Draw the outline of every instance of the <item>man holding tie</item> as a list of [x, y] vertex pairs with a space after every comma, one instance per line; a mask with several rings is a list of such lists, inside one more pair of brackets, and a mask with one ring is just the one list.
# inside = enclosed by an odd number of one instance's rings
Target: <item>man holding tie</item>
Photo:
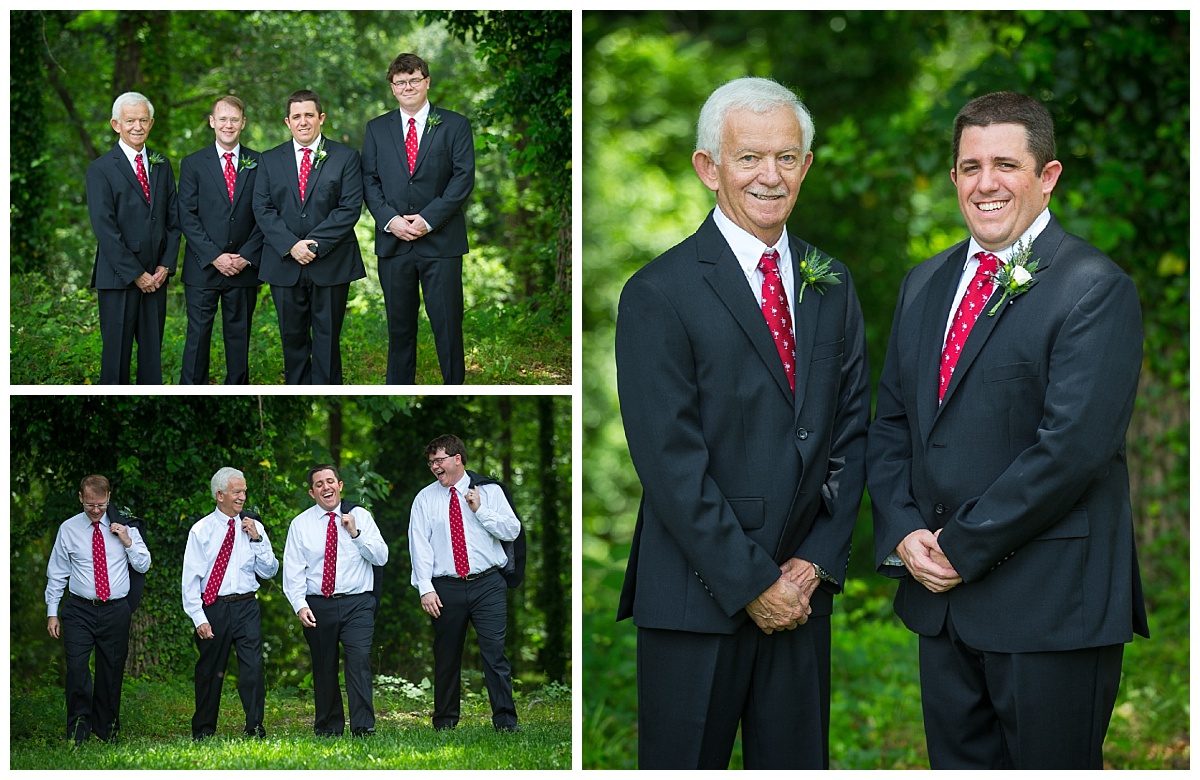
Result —
[[258, 269], [264, 241], [253, 214], [253, 192], [260, 153], [240, 145], [240, 135], [245, 126], [244, 103], [235, 96], [223, 96], [214, 103], [208, 121], [216, 136], [215, 151], [211, 145], [184, 158], [181, 163], [178, 200], [180, 225], [187, 240], [182, 278], [186, 291], [188, 324], [180, 384], [207, 384], [209, 379], [209, 352], [213, 322], [219, 304], [222, 311], [226, 367], [225, 384], [249, 384], [248, 361], [250, 330], [259, 289]]
[[162, 384], [161, 350], [166, 313], [166, 283], [177, 266], [180, 232], [177, 219], [175, 182], [170, 162], [145, 146], [153, 124], [154, 108], [143, 94], [128, 91], [114, 101], [110, 125], [120, 138], [111, 151], [92, 162], [85, 173], [89, 218], [98, 243], [91, 285], [97, 289], [102, 347], [100, 384], [129, 384], [133, 342], [138, 344], [137, 383]]
[[352, 735], [357, 736], [374, 735], [373, 693], [369, 660], [375, 618], [374, 575], [372, 567], [386, 565], [389, 551], [370, 512], [360, 507], [343, 515], [340, 498], [343, 486], [333, 465], [318, 465], [308, 471], [309, 494], [317, 503], [292, 519], [284, 551], [284, 593], [300, 620], [312, 655], [315, 714], [314, 729], [317, 736], [336, 736], [344, 734], [345, 717], [338, 680], [338, 643], [345, 653], [344, 669]]
[[[130, 567], [143, 574], [150, 568], [151, 556], [137, 528], [110, 520], [107, 511], [111, 489], [109, 481], [101, 475], [89, 475], [81, 481], [79, 499], [84, 511], [61, 523], [48, 561], [45, 597], [48, 613], [48, 633], [55, 639], [63, 639], [67, 671], [66, 679], [67, 737], [77, 745], [85, 743], [93, 732], [100, 740], [114, 743], [118, 740], [121, 691], [128, 646], [131, 610], [127, 598], [130, 592]], [[95, 686], [93, 690], [88, 661], [95, 650]], [[61, 604], [64, 589], [69, 588], [69, 598]]]
[[265, 682], [263, 672], [263, 648], [260, 611], [256, 596], [259, 578], [270, 579], [280, 568], [262, 523], [241, 513], [248, 493], [243, 472], [226, 466], [213, 475], [210, 486], [218, 507], [191, 527], [186, 545], [182, 574], [182, 606], [194, 624], [199, 657], [195, 667], [196, 710], [192, 720], [192, 737], [197, 740], [215, 735], [221, 690], [231, 646], [236, 648], [239, 669], [238, 690], [245, 716], [245, 735], [264, 738]]
[[474, 187], [474, 146], [469, 122], [464, 116], [430, 104], [427, 97], [430, 86], [429, 66], [420, 56], [404, 53], [395, 58], [385, 75], [400, 108], [367, 123], [362, 153], [366, 203], [376, 222], [375, 248], [388, 318], [389, 340], [387, 384], [415, 384], [416, 376], [417, 317], [420, 303], [419, 290], [423, 293], [445, 384], [462, 384], [466, 375], [462, 327], [463, 316], [462, 257], [468, 250], [464, 206]]
[[354, 229], [362, 211], [363, 189], [359, 154], [352, 148], [323, 137], [321, 131], [325, 116], [317, 93], [301, 89], [288, 97], [285, 120], [293, 139], [262, 154], [253, 197], [254, 214], [266, 240], [258, 278], [270, 284], [279, 322], [285, 365], [285, 381], [289, 384], [342, 384], [340, 333], [344, 319], [350, 283], [366, 275]]
[[459, 437], [447, 435], [434, 439], [424, 450], [436, 481], [423, 489], [413, 501], [408, 535], [413, 569], [411, 582], [420, 594], [422, 608], [431, 618], [434, 626], [435, 684], [434, 729], [455, 729], [460, 717], [461, 663], [468, 624], [475, 626], [492, 710], [492, 723], [496, 731], [519, 731], [512, 691], [511, 668], [504, 649], [506, 622], [506, 582], [501, 572], [508, 559], [501, 542], [515, 540], [521, 527], [499, 484], [473, 485], [465, 470], [465, 446]]

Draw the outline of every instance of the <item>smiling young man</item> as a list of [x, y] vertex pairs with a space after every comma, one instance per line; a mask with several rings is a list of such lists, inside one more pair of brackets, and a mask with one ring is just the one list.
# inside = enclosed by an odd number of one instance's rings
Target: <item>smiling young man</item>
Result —
[[312, 655], [315, 715], [314, 729], [317, 736], [338, 736], [345, 732], [345, 714], [338, 677], [339, 642], [345, 655], [344, 670], [352, 734], [359, 737], [376, 733], [369, 659], [375, 618], [374, 577], [372, 566], [386, 565], [389, 551], [370, 512], [361, 507], [343, 515], [341, 508], [342, 483], [334, 465], [317, 465], [308, 471], [309, 494], [317, 503], [292, 519], [284, 550], [284, 594], [298, 616]]
[[[617, 619], [633, 618], [638, 630], [639, 768], [727, 768], [739, 724], [746, 768], [828, 768], [831, 608], [845, 576], [852, 531], [861, 500], [869, 393], [862, 314], [848, 268], [788, 232], [787, 223], [812, 160], [813, 122], [793, 91], [767, 79], [735, 79], [713, 92], [701, 110], [693, 165], [703, 184], [716, 193], [717, 206], [694, 234], [635, 273], [624, 286], [618, 310], [616, 345], [618, 387], [625, 433], [643, 491]], [[818, 281], [808, 259], [835, 276]], [[815, 281], [822, 293], [799, 294]]]
[[253, 211], [266, 240], [258, 278], [270, 285], [279, 323], [287, 384], [341, 384], [343, 380], [340, 338], [350, 283], [366, 276], [355, 231], [363, 201], [362, 175], [358, 151], [321, 135], [325, 116], [317, 93], [301, 89], [288, 96], [284, 120], [293, 138], [262, 155], [253, 193]]
[[1148, 631], [1135, 550], [1124, 442], [1136, 392], [1142, 347], [1139, 301], [1132, 279], [1099, 250], [1065, 231], [1047, 208], [1063, 167], [1055, 157], [1054, 123], [1045, 106], [1026, 96], [1002, 91], [970, 101], [955, 118], [951, 176], [970, 237], [912, 269], [902, 282], [868, 444], [868, 478], [879, 572], [900, 579], [894, 608], [906, 626], [920, 635], [920, 677], [930, 764], [935, 769], [1103, 768], [1102, 746], [1120, 680], [1123, 644]]

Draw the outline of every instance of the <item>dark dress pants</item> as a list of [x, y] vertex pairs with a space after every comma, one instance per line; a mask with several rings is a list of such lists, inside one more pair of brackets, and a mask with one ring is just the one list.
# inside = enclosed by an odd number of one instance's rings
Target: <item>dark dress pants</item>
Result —
[[314, 730], [317, 735], [340, 735], [344, 733], [345, 717], [338, 677], [339, 648], [345, 652], [344, 672], [352, 731], [374, 727], [372, 679], [369, 658], [372, 642], [375, 613], [375, 601], [372, 592], [332, 599], [310, 594], [306, 599], [316, 622], [316, 627], [302, 629], [312, 654], [315, 714]]
[[465, 377], [465, 361], [463, 331], [464, 306], [462, 280], [462, 256], [446, 258], [427, 258], [411, 252], [403, 255], [379, 258], [379, 279], [384, 292], [389, 336], [387, 384], [416, 384], [416, 353], [420, 299], [419, 290], [424, 296], [426, 312], [432, 328], [444, 384], [463, 384]]
[[196, 711], [192, 719], [192, 738], [201, 738], [215, 734], [220, 704], [221, 691], [231, 647], [235, 649], [238, 662], [238, 692], [245, 715], [245, 726], [251, 729], [264, 723], [265, 689], [260, 609], [256, 597], [230, 602], [218, 600], [204, 609], [214, 635], [212, 639], [201, 639], [194, 634], [199, 655], [195, 668]]
[[180, 385], [203, 385], [209, 382], [210, 349], [213, 326], [218, 305], [222, 311], [223, 334], [226, 362], [226, 385], [249, 385], [248, 362], [250, 332], [259, 289], [257, 285], [246, 287], [225, 286], [221, 287], [202, 287], [194, 285], [185, 285], [188, 324], [180, 381]]
[[[68, 594], [63, 600], [60, 615], [66, 670], [67, 738], [78, 744], [86, 742], [92, 732], [103, 741], [116, 741], [119, 733], [119, 714], [123, 677], [128, 650], [130, 615], [128, 600], [122, 599], [95, 606]], [[89, 669], [89, 659], [95, 650], [95, 687]]]
[[133, 344], [136, 339], [138, 350], [137, 384], [162, 384], [162, 357], [161, 353], [166, 314], [167, 285], [152, 293], [143, 293], [135, 286], [122, 290], [97, 289], [102, 346], [100, 384], [129, 384]]
[[956, 632], [950, 613], [942, 633], [935, 637], [919, 637], [922, 702], [930, 763], [933, 769], [1103, 769], [1102, 747], [1119, 686], [1123, 644], [1077, 650], [1010, 654], [978, 651], [968, 646]]
[[432, 721], [435, 728], [452, 728], [459, 722], [460, 714], [462, 657], [469, 624], [474, 626], [478, 639], [485, 680], [491, 706], [493, 726], [499, 729], [515, 727], [518, 722], [512, 694], [511, 667], [505, 652], [506, 610], [506, 583], [497, 569], [471, 582], [455, 577], [436, 577], [431, 581], [442, 603], [441, 616], [433, 619], [435, 670], [435, 703]]
[[749, 619], [733, 634], [707, 634], [644, 628], [638, 628], [639, 769], [727, 769], [739, 723], [742, 729], [743, 761], [746, 769], [828, 769], [830, 649], [830, 618], [810, 618], [807, 623], [793, 630], [765, 634]]
[[285, 368], [285, 382], [290, 385], [327, 384], [342, 384], [342, 364], [340, 352], [340, 335], [345, 315], [350, 283], [327, 286], [314, 285], [307, 268], [302, 268], [299, 281], [293, 286], [272, 285], [271, 290], [278, 317]]

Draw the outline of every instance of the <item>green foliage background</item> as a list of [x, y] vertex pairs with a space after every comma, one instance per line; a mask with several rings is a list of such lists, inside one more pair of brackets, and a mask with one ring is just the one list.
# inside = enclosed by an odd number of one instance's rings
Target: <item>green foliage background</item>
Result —
[[[613, 621], [641, 489], [627, 454], [616, 396], [612, 346], [618, 295], [633, 271], [694, 231], [714, 204], [712, 195], [696, 178], [690, 163], [698, 109], [715, 86], [744, 75], [771, 77], [797, 90], [816, 120], [815, 157], [788, 228], [848, 264], [864, 307], [874, 387], [882, 364], [898, 285], [908, 268], [966, 236], [949, 176], [951, 124], [958, 109], [973, 96], [1004, 88], [1029, 93], [1046, 102], [1057, 122], [1058, 156], [1065, 169], [1050, 207], [1068, 229], [1100, 247], [1135, 278], [1141, 297], [1146, 339], [1139, 398], [1127, 441], [1143, 575], [1150, 604], [1153, 639], [1127, 646], [1124, 684], [1107, 743], [1108, 762], [1116, 766], [1188, 766], [1189, 550], [1189, 354], [1190, 48], [1188, 12], [898, 11], [734, 11], [587, 12], [583, 15], [584, 241], [584, 457], [587, 465], [583, 496], [585, 726], [584, 767], [625, 768], [636, 763], [635, 629]], [[832, 762], [836, 768], [914, 767], [925, 764], [914, 641], [890, 612], [894, 585], [874, 573], [868, 496], [856, 527], [848, 589], [835, 615]]]

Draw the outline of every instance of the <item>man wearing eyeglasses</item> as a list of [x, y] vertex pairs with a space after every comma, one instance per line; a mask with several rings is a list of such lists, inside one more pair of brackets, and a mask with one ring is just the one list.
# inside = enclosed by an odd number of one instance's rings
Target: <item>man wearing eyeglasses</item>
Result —
[[[143, 574], [150, 568], [151, 556], [137, 528], [111, 519], [107, 514], [111, 489], [108, 479], [99, 475], [89, 475], [82, 480], [78, 498], [84, 510], [60, 525], [47, 566], [46, 598], [49, 636], [63, 641], [67, 669], [66, 678], [67, 737], [77, 745], [85, 743], [93, 732], [101, 741], [117, 743], [121, 692], [128, 647], [131, 607], [127, 598], [130, 594], [130, 568]], [[95, 687], [88, 663], [95, 650]]]
[[386, 77], [399, 108], [367, 123], [362, 153], [365, 201], [376, 222], [375, 245], [388, 320], [389, 344], [386, 380], [387, 384], [415, 384], [416, 376], [417, 318], [421, 291], [423, 295], [445, 384], [464, 383], [462, 259], [468, 248], [464, 206], [473, 189], [475, 172], [474, 147], [469, 120], [464, 116], [430, 104], [427, 98], [430, 86], [429, 66], [420, 56], [403, 53], [389, 66]]
[[505, 653], [506, 603], [506, 582], [501, 572], [508, 559], [501, 542], [515, 540], [521, 527], [499, 484], [472, 485], [466, 470], [465, 444], [456, 436], [446, 434], [431, 441], [424, 451], [435, 480], [414, 498], [408, 534], [413, 571], [411, 581], [420, 594], [422, 608], [433, 621], [435, 665], [433, 727], [438, 730], [455, 728], [460, 718], [461, 663], [468, 622], [474, 626], [478, 638], [494, 726], [496, 731], [519, 731], [512, 693], [511, 667]]

